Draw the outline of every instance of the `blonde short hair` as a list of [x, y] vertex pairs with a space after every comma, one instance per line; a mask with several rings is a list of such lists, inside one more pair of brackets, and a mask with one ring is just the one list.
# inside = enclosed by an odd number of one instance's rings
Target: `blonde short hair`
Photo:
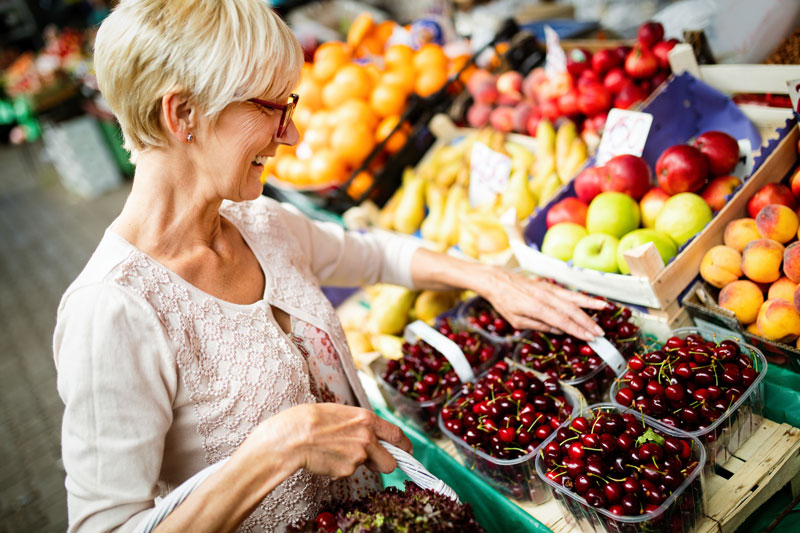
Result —
[[160, 125], [161, 96], [177, 87], [213, 121], [228, 104], [256, 97], [274, 99], [286, 95], [298, 83], [303, 61], [302, 49], [292, 31], [262, 0], [122, 0], [100, 27], [95, 43], [94, 62], [100, 90], [119, 120], [127, 148], [134, 159], [139, 152], [167, 145], [167, 136]]

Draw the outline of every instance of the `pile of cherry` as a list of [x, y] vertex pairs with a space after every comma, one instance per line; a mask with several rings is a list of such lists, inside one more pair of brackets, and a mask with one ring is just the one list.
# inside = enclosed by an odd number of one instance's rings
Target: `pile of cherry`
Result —
[[[532, 331], [529, 338], [521, 340], [516, 349], [514, 357], [518, 362], [534, 370], [545, 373], [555, 378], [568, 382], [578, 387], [590, 402], [600, 400], [615, 376], [612, 370], [607, 366], [605, 372], [598, 372], [599, 368], [604, 365], [604, 361], [586, 342], [568, 335], [555, 335]], [[605, 309], [589, 313], [593, 320], [604, 330], [606, 339], [612, 343], [626, 359], [633, 353], [638, 345], [639, 328], [631, 322], [631, 309], [609, 302]]]
[[463, 319], [468, 326], [488, 334], [508, 340], [513, 340], [521, 338], [524, 335], [528, 334], [529, 330], [520, 330], [512, 327], [510, 323], [498, 313], [488, 301], [477, 296], [475, 300], [467, 304], [468, 307], [466, 315]]
[[542, 382], [532, 372], [509, 368], [508, 362], [499, 361], [476, 382], [462, 384], [460, 395], [442, 409], [441, 418], [444, 428], [473, 448], [499, 459], [514, 459], [534, 452], [540, 444], [568, 418], [572, 411], [557, 379], [550, 378]]
[[[667, 434], [646, 424], [640, 415], [603, 404], [593, 407], [587, 417], [578, 417], [558, 429], [553, 439], [545, 442], [537, 460], [539, 470], [552, 482], [582, 497], [590, 507], [605, 509], [616, 516], [637, 516], [657, 510], [699, 465], [695, 448], [700, 446], [691, 437], [682, 438]], [[684, 491], [690, 498], [675, 508], [683, 509], [696, 505], [694, 491]], [[675, 530], [683, 530], [678, 522], [678, 526]], [[681, 520], [680, 512], [676, 517]]]
[[[448, 360], [439, 352], [423, 340], [412, 343], [405, 342], [402, 347], [403, 357], [399, 360], [388, 360], [386, 369], [381, 376], [383, 380], [404, 396], [416, 402], [422, 403], [439, 400], [436, 404], [424, 409], [424, 413], [414, 413], [421, 418], [426, 431], [436, 431], [439, 405], [456, 394], [461, 386], [461, 381]], [[465, 330], [454, 330], [450, 320], [442, 320], [437, 329], [440, 333], [456, 343], [461, 349], [469, 364], [477, 374], [479, 369], [487, 367], [498, 353], [495, 347], [484, 337], [478, 333]]]
[[693, 334], [684, 339], [676, 336], [670, 337], [662, 349], [629, 358], [628, 372], [621, 378], [619, 388], [614, 397], [617, 403], [627, 407], [631, 407], [667, 425], [691, 432], [703, 430], [730, 411], [731, 407], [742, 397], [759, 375], [749, 354], [742, 352], [738, 343], [726, 339], [718, 343]]

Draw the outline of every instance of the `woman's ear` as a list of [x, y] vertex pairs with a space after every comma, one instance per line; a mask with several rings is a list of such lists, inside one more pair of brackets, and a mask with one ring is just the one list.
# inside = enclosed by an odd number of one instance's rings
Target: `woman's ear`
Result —
[[162, 118], [166, 128], [178, 143], [191, 142], [189, 136], [197, 125], [197, 111], [194, 104], [181, 92], [171, 91], [162, 96]]

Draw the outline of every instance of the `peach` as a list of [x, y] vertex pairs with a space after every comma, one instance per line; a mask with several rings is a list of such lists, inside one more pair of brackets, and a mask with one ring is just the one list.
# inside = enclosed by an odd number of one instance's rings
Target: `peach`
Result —
[[498, 97], [499, 93], [495, 85], [495, 80], [492, 78], [488, 78], [477, 82], [472, 86], [474, 87], [471, 93], [475, 101], [481, 103], [489, 105], [494, 104]]
[[763, 294], [757, 285], [747, 280], [737, 280], [727, 285], [720, 291], [719, 302], [720, 307], [727, 309], [733, 312], [741, 323], [746, 324], [750, 324], [756, 321], [758, 314], [758, 310], [764, 301]]
[[793, 239], [797, 234], [798, 226], [799, 222], [798, 217], [794, 210], [784, 205], [778, 204], [771, 204], [762, 208], [756, 217], [756, 226], [761, 237], [774, 240], [781, 243], [786, 243]]
[[768, 291], [767, 299], [783, 299], [792, 303], [794, 300], [794, 294], [797, 287], [797, 284], [788, 278], [784, 276], [771, 284]]
[[719, 245], [713, 247], [707, 251], [702, 260], [700, 267], [700, 273], [704, 280], [717, 288], [721, 288], [742, 276], [741, 264], [742, 258], [740, 253], [736, 250], [730, 247], [723, 245]]
[[490, 125], [496, 130], [507, 133], [512, 131], [513, 127], [513, 108], [508, 106], [500, 106], [491, 111], [489, 118]]
[[796, 283], [800, 283], [800, 242], [795, 242], [786, 247], [783, 256], [784, 263], [783, 268], [784, 274], [790, 279]]
[[754, 334], [752, 335], [762, 336], [762, 335], [759, 329], [758, 330], [757, 322], [754, 322], [747, 326], [746, 331], [749, 333]]
[[783, 245], [773, 240], [767, 239], [757, 239], [747, 244], [743, 251], [741, 264], [743, 273], [751, 280], [760, 283], [770, 283], [775, 281], [781, 277], [781, 270], [780, 270], [784, 249]]
[[758, 328], [762, 336], [770, 340], [778, 340], [787, 338], [791, 338], [792, 340], [800, 334], [800, 316], [792, 304], [782, 299], [769, 299], [763, 303], [759, 310], [757, 320]]
[[793, 296], [792, 302], [795, 308], [799, 313], [800, 311], [800, 288], [796, 288], [794, 293]]
[[725, 229], [723, 238], [724, 244], [733, 248], [740, 252], [742, 252], [747, 244], [752, 241], [761, 238], [756, 226], [755, 220], [751, 218], [740, 218], [732, 221], [728, 223]]
[[474, 128], [483, 128], [488, 122], [492, 109], [491, 105], [475, 102], [469, 109], [467, 113], [467, 121], [470, 126]]
[[499, 75], [496, 82], [496, 87], [500, 93], [518, 93], [522, 91], [523, 76], [518, 72], [511, 70]]

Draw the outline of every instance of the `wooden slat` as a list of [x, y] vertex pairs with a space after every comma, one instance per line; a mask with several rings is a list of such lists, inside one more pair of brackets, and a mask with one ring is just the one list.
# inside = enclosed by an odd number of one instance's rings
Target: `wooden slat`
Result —
[[731, 93], [767, 93], [788, 94], [786, 81], [800, 78], [800, 66], [794, 65], [700, 65], [700, 78], [706, 83], [724, 92]]

